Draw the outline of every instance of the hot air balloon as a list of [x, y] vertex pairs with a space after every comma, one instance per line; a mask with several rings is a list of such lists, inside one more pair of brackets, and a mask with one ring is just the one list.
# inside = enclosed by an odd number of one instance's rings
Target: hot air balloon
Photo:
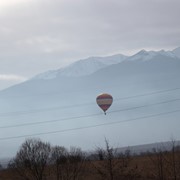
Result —
[[106, 112], [111, 105], [113, 101], [113, 98], [110, 94], [104, 93], [102, 95], [101, 93], [98, 97], [97, 95], [96, 101], [99, 107], [103, 110], [105, 115], [106, 115]]

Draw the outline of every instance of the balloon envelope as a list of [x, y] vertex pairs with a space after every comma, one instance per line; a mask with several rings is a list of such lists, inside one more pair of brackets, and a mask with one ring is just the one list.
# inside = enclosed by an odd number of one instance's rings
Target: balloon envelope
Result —
[[106, 112], [111, 105], [113, 101], [113, 98], [110, 94], [104, 93], [102, 95], [101, 93], [98, 97], [97, 95], [96, 101], [98, 105], [104, 112], [106, 115]]

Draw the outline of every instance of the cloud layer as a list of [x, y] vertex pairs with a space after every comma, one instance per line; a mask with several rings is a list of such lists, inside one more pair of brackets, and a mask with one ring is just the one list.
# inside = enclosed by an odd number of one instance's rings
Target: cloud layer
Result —
[[26, 78], [21, 76], [10, 74], [0, 74], [0, 81], [3, 81], [1, 80], [6, 81], [25, 81], [26, 79]]

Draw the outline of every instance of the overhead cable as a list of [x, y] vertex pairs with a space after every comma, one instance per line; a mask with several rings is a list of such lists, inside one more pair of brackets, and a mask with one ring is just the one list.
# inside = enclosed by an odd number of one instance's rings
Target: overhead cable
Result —
[[36, 136], [38, 136], [50, 134], [62, 133], [67, 132], [80, 130], [94, 128], [103, 126], [107, 126], [116, 124], [125, 123], [129, 122], [136, 121], [144, 119], [157, 117], [170, 114], [180, 112], [180, 109], [176, 109], [178, 110], [171, 111], [155, 114], [150, 115], [146, 116], [139, 117], [135, 118], [127, 119], [128, 120], [115, 121], [107, 123], [96, 124], [92, 125], [79, 127], [66, 129], [59, 130], [46, 132], [37, 133], [24, 135], [12, 136], [6, 137], [2, 137], [1, 136], [0, 141], [4, 140], [8, 140], [22, 138]]

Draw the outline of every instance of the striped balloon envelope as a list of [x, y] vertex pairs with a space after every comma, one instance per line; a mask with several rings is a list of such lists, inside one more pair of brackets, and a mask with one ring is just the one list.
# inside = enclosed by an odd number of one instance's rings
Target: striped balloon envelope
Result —
[[96, 99], [96, 101], [99, 107], [103, 110], [105, 115], [106, 115], [106, 111], [108, 110], [111, 105], [113, 101], [113, 97], [109, 94], [105, 93], [98, 95]]

